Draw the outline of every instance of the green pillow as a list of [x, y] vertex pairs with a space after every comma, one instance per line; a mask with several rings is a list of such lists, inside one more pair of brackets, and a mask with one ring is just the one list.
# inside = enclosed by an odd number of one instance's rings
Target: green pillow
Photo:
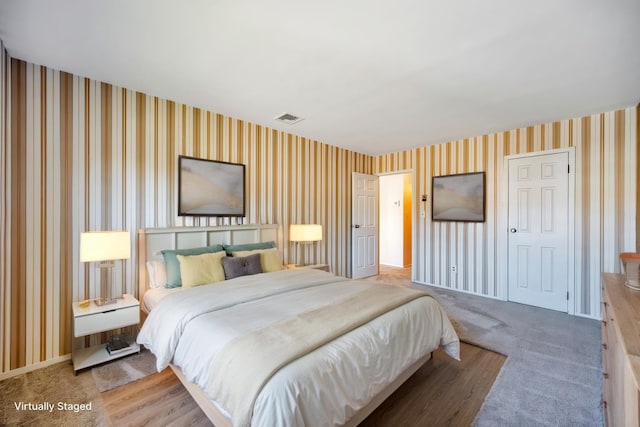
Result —
[[205, 253], [213, 253], [223, 251], [222, 245], [217, 244], [209, 246], [195, 248], [172, 250], [162, 250], [161, 252], [164, 258], [167, 282], [165, 286], [167, 288], [174, 288], [182, 286], [180, 265], [176, 255], [190, 256], [193, 255], [199, 255]]
[[255, 243], [232, 245], [223, 245], [224, 249], [228, 256], [232, 256], [232, 252], [248, 251], [262, 249], [266, 249], [275, 248], [276, 246], [274, 241], [267, 242]]

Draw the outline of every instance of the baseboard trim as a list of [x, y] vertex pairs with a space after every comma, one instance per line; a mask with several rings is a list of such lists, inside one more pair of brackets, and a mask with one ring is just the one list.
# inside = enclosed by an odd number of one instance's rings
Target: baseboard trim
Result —
[[66, 361], [71, 359], [71, 354], [68, 354], [60, 356], [54, 358], [22, 367], [1, 373], [0, 374], [0, 381], [19, 375], [34, 371], [38, 369], [44, 368], [49, 366], [55, 364]]
[[441, 289], [453, 291], [481, 297], [492, 299], [500, 301], [507, 301], [506, 299], [498, 298], [500, 297], [476, 293], [466, 290], [447, 287], [425, 282], [414, 280], [413, 282], [417, 284], [426, 286], [430, 286]]
[[[413, 280], [414, 283], [425, 286], [430, 286], [441, 289], [453, 291], [486, 298], [492, 299], [500, 301], [511, 302], [507, 299], [500, 298], [498, 297], [475, 293], [469, 291], [452, 288], [441, 286], [436, 285], [430, 283]], [[597, 320], [602, 320], [598, 317], [597, 317], [580, 313], [565, 313], [573, 316], [580, 317]], [[563, 312], [557, 311], [561, 313]]]

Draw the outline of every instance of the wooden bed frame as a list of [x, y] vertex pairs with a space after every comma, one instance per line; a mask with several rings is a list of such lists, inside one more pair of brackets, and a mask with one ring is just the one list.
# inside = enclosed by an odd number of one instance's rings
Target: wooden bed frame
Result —
[[[282, 254], [282, 248], [280, 242], [281, 231], [278, 225], [243, 225], [239, 226], [191, 227], [140, 229], [138, 233], [138, 270], [139, 274], [138, 297], [143, 308], [142, 299], [148, 287], [148, 279], [146, 269], [146, 261], [162, 258], [160, 251], [164, 249], [182, 249], [217, 244], [238, 244], [274, 241]], [[412, 375], [432, 357], [428, 354], [412, 364], [369, 402], [366, 406], [360, 409], [344, 426], [355, 427], [365, 419], [385, 400], [394, 392]], [[187, 380], [178, 366], [170, 364], [171, 368], [187, 390], [206, 415], [216, 427], [230, 427], [232, 423], [205, 394], [199, 386]]]

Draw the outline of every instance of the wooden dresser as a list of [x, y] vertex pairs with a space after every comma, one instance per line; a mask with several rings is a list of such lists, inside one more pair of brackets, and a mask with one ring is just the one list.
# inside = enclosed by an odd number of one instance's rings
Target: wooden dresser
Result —
[[604, 409], [605, 424], [612, 427], [623, 426], [640, 426], [640, 420], [640, 306], [640, 291], [630, 289], [624, 285], [624, 276], [619, 274], [603, 273], [602, 309], [603, 371], [604, 378], [603, 383]]

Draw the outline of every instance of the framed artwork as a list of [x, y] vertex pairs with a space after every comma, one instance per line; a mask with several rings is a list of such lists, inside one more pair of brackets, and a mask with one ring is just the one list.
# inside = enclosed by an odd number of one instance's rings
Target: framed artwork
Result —
[[245, 216], [245, 165], [184, 156], [179, 156], [178, 163], [178, 216], [212, 216], [241, 217]]
[[441, 176], [434, 176], [432, 180], [432, 221], [485, 222], [485, 172], [476, 172], [474, 173], [469, 173]]

